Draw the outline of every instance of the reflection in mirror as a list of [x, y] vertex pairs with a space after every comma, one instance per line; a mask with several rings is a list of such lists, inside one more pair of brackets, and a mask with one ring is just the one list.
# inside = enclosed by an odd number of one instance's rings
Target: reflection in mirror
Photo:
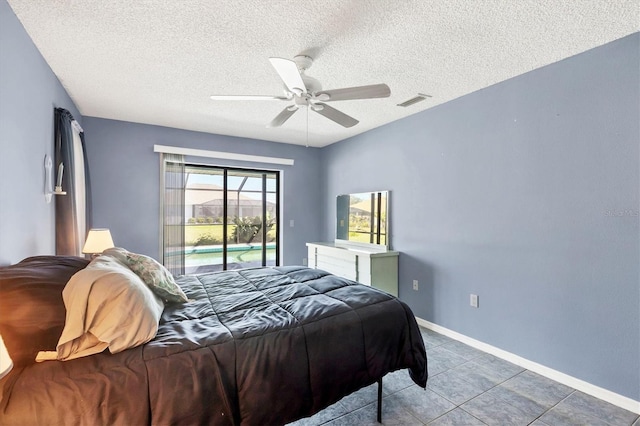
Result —
[[336, 239], [357, 243], [372, 244], [383, 246], [388, 246], [387, 229], [387, 213], [388, 191], [377, 191], [379, 192], [348, 194], [337, 196], [336, 222], [337, 226]]

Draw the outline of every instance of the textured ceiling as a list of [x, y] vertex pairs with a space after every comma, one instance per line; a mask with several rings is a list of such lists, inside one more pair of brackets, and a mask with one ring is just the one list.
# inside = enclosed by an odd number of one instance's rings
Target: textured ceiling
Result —
[[[536, 0], [225, 0], [37, 0], [7, 0], [83, 115], [312, 146], [323, 146], [333, 143], [638, 31], [640, 27], [640, 0]], [[315, 58], [307, 74], [320, 80], [324, 89], [385, 83], [392, 89], [390, 98], [335, 102], [330, 105], [361, 121], [348, 130], [313, 112], [299, 111], [280, 128], [265, 127], [287, 104], [281, 101], [210, 101], [211, 94], [283, 95], [283, 86], [268, 57], [292, 58], [301, 52]], [[433, 96], [406, 109], [396, 105], [422, 92]]]

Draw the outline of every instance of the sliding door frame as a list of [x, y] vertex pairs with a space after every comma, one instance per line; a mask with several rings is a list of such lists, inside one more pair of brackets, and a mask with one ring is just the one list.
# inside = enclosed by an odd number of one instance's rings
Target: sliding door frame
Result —
[[263, 267], [266, 266], [267, 260], [267, 248], [266, 250], [268, 228], [264, 226], [267, 215], [267, 177], [275, 179], [275, 202], [274, 211], [276, 212], [275, 233], [276, 250], [275, 251], [275, 266], [279, 266], [281, 261], [282, 245], [281, 237], [282, 215], [282, 206], [281, 199], [283, 191], [282, 182], [282, 177], [283, 171], [278, 169], [256, 168], [236, 166], [216, 165], [191, 162], [185, 162], [185, 169], [214, 169], [222, 171], [223, 183], [223, 240], [222, 244], [223, 248], [223, 258], [222, 262], [223, 270], [227, 270], [228, 264], [227, 260], [228, 244], [228, 218], [229, 214], [228, 207], [228, 195], [229, 189], [228, 185], [229, 171], [233, 172], [246, 173], [261, 177], [261, 196], [262, 204], [261, 209], [263, 224], [261, 228], [262, 244], [261, 262]]

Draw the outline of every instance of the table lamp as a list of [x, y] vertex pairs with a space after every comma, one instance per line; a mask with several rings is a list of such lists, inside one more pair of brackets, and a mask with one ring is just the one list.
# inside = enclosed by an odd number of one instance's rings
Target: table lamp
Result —
[[88, 233], [85, 244], [81, 253], [90, 254], [95, 257], [102, 253], [106, 249], [114, 247], [113, 239], [112, 238], [109, 229], [101, 228], [92, 228]]

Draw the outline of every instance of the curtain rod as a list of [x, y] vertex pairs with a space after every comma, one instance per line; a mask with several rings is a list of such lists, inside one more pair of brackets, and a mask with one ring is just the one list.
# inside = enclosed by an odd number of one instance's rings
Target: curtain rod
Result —
[[154, 145], [154, 152], [192, 156], [223, 159], [274, 164], [287, 165], [294, 166], [294, 159], [260, 156], [226, 152], [205, 150], [188, 148], [159, 145]]

